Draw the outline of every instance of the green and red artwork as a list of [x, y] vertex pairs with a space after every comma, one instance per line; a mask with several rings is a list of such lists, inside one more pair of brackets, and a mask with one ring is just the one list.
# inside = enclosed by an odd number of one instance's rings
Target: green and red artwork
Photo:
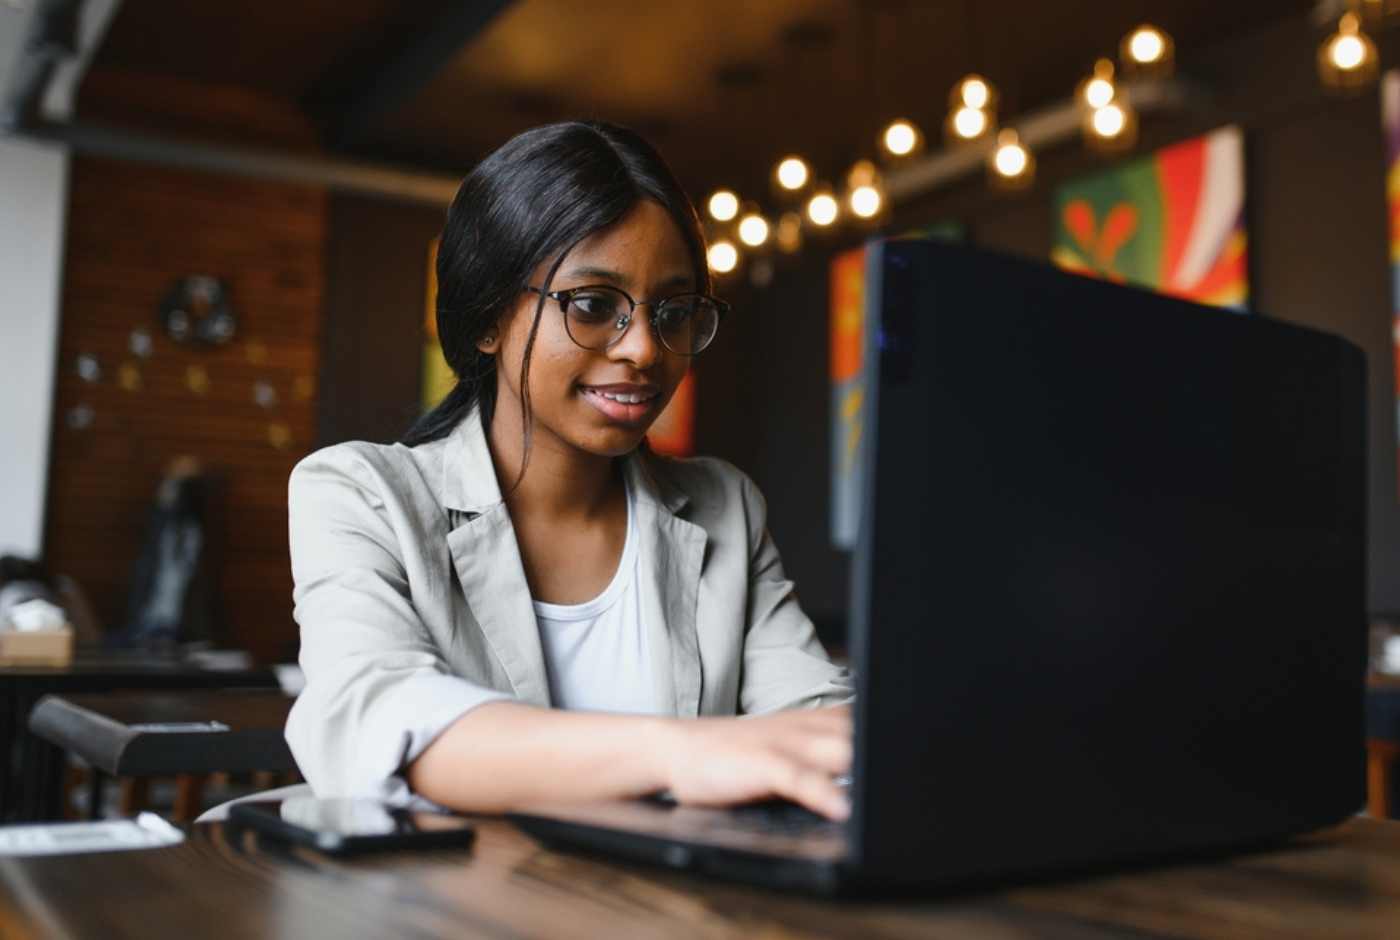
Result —
[[1055, 263], [1069, 270], [1144, 287], [1203, 303], [1243, 309], [1248, 299], [1244, 205], [1245, 191], [1243, 134], [1233, 125], [1062, 186], [1056, 196], [1057, 229], [1052, 256]]
[[[1392, 296], [1392, 338], [1396, 388], [1400, 390], [1400, 70], [1385, 73], [1382, 82], [1382, 99], [1383, 123], [1387, 152], [1387, 189]], [[1400, 440], [1400, 392], [1397, 392], [1397, 440]]]

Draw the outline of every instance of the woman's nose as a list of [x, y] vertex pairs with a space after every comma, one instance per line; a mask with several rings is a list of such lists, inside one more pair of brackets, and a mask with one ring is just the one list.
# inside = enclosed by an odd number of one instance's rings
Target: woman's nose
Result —
[[620, 339], [607, 350], [610, 358], [629, 361], [637, 368], [644, 369], [654, 365], [660, 356], [662, 349], [648, 310], [639, 304], [634, 311]]

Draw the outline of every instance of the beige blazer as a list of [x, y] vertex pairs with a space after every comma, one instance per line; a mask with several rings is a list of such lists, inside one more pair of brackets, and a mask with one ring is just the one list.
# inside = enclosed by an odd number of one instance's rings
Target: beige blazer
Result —
[[[414, 447], [350, 442], [323, 449], [300, 461], [289, 478], [290, 542], [295, 604], [306, 684], [289, 717], [286, 736], [302, 772], [318, 795], [371, 795], [397, 802], [409, 799], [401, 769], [465, 711], [496, 698], [550, 706], [547, 676], [531, 599], [512, 523], [501, 497], [479, 415], [473, 411], [446, 439]], [[765, 527], [765, 503], [751, 480], [730, 465], [715, 459], [672, 460], [638, 452], [624, 460], [635, 496], [640, 555], [638, 585], [658, 701], [675, 716], [750, 714], [835, 703], [851, 697], [850, 676], [830, 662], [800, 606]]]

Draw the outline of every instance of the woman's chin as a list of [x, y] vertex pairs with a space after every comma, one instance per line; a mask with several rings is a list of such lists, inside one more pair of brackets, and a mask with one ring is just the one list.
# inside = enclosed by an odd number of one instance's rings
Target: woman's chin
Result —
[[647, 428], [609, 428], [591, 434], [582, 448], [589, 452], [600, 456], [615, 457], [624, 456], [637, 448], [645, 437]]

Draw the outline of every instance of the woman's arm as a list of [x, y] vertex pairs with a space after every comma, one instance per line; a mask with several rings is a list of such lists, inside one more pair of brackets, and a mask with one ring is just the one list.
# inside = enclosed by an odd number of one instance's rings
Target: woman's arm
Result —
[[461, 811], [498, 812], [537, 803], [584, 801], [631, 797], [669, 789], [683, 804], [724, 805], [775, 796], [790, 799], [833, 819], [845, 819], [848, 801], [832, 777], [850, 770], [852, 736], [848, 708], [799, 711], [747, 719], [723, 718], [678, 719], [557, 711], [510, 702], [492, 702], [477, 707], [453, 723], [406, 770], [411, 789], [437, 803]]
[[751, 479], [740, 474], [740, 490], [747, 522], [750, 552], [747, 612], [739, 709], [746, 714], [765, 714], [793, 708], [807, 708], [848, 704], [854, 696], [854, 683], [848, 670], [832, 663], [815, 632], [814, 626], [799, 604], [793, 582], [787, 578], [776, 545], [767, 529], [767, 502]]

